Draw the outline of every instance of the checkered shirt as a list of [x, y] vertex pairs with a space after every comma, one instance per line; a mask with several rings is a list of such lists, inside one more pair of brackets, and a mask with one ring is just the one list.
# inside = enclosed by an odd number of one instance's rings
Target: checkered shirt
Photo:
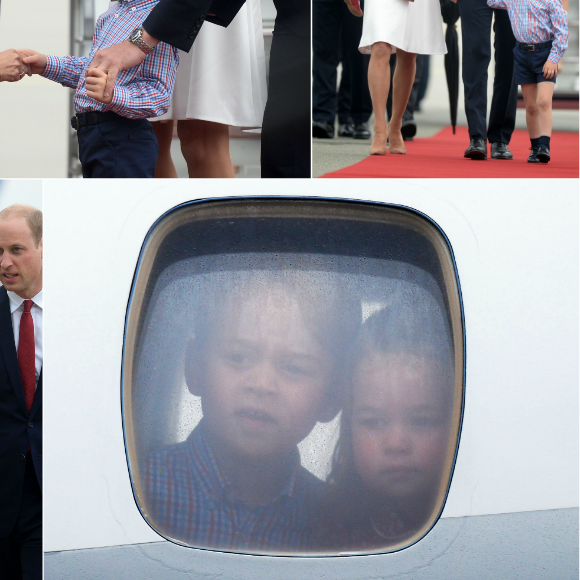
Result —
[[112, 101], [109, 105], [97, 101], [87, 96], [84, 80], [84, 73], [97, 51], [127, 40], [133, 30], [139, 27], [159, 0], [121, 0], [98, 18], [91, 51], [88, 57], [76, 57], [72, 56], [60, 57], [47, 55], [47, 66], [43, 74], [47, 78], [68, 87], [76, 89], [74, 104], [77, 114], [92, 111], [112, 111], [124, 117], [136, 119], [159, 116], [167, 112], [171, 100], [179, 58], [179, 51], [162, 42], [145, 58], [141, 64], [120, 73], [117, 78]]
[[568, 17], [562, 6], [561, 0], [487, 0], [488, 6], [498, 9], [507, 9], [515, 38], [521, 43], [536, 44], [553, 40], [552, 47], [548, 59], [557, 64], [567, 48], [568, 40]]
[[296, 467], [288, 484], [279, 496], [265, 505], [253, 509], [234, 496], [228, 478], [221, 470], [204, 436], [202, 425], [196, 427], [185, 442], [167, 446], [154, 453], [147, 459], [144, 474], [144, 483], [146, 499], [146, 515], [154, 527], [168, 537], [188, 545], [240, 552], [267, 553], [280, 553], [306, 550], [312, 537], [314, 507], [321, 493], [324, 484], [300, 465], [299, 455], [296, 449]]

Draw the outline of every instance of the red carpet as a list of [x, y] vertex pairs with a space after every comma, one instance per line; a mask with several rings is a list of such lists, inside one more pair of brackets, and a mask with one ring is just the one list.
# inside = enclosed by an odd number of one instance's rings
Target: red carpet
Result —
[[431, 138], [417, 138], [413, 141], [406, 142], [407, 155], [370, 156], [364, 160], [351, 166], [320, 176], [327, 178], [579, 178], [579, 133], [557, 132], [552, 133], [550, 151], [552, 159], [548, 164], [527, 164], [530, 142], [527, 132], [523, 130], [515, 130], [509, 146], [514, 156], [513, 160], [491, 160], [488, 145], [488, 160], [478, 161], [463, 158], [463, 154], [469, 143], [467, 127], [457, 127], [457, 133], [453, 135], [451, 127], [446, 127]]

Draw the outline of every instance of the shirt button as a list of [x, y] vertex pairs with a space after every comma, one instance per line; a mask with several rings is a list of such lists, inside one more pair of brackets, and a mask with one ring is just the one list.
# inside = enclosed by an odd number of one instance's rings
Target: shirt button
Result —
[[188, 37], [191, 39], [194, 39], [196, 35], [194, 34], [196, 33], [193, 32], [189, 33]]
[[120, 16], [117, 14], [115, 14], [115, 18], [118, 18]]
[[29, 422], [28, 425], [29, 428], [33, 428], [34, 424], [31, 422]]
[[136, 8], [134, 7], [131, 8], [132, 11], [136, 11]]

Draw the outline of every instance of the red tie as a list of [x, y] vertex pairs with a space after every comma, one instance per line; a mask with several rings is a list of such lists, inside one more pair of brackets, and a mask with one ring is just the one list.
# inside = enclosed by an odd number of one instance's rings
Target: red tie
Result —
[[33, 301], [25, 298], [24, 303], [24, 310], [20, 321], [19, 338], [18, 359], [21, 379], [23, 384], [26, 403], [29, 413], [33, 403], [36, 388], [35, 365], [35, 351], [34, 326], [31, 311]]

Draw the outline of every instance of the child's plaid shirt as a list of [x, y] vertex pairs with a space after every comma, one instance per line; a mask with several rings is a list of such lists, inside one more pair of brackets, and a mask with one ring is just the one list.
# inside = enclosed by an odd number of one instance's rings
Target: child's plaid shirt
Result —
[[146, 118], [161, 115], [168, 110], [172, 95], [179, 58], [179, 51], [164, 43], [159, 43], [140, 65], [119, 73], [116, 82], [112, 102], [108, 105], [97, 101], [87, 96], [85, 85], [85, 72], [97, 51], [127, 40], [133, 30], [141, 26], [147, 16], [159, 0], [120, 0], [97, 19], [91, 52], [88, 57], [58, 57], [47, 54], [47, 66], [42, 76], [76, 90], [74, 103], [77, 114], [92, 111], [111, 111], [128, 118]]
[[553, 40], [552, 47], [547, 60], [558, 63], [567, 48], [568, 40], [568, 17], [562, 6], [561, 0], [487, 0], [487, 4], [492, 8], [499, 9], [507, 9], [516, 41], [526, 44], [537, 44]]
[[298, 450], [296, 450], [296, 466], [290, 481], [279, 496], [265, 505], [252, 509], [233, 495], [230, 484], [226, 476], [220, 469], [203, 433], [202, 425], [196, 427], [185, 442], [164, 447], [148, 458], [145, 469], [144, 482], [146, 501], [146, 515], [154, 527], [170, 538], [192, 546], [243, 552], [276, 553], [306, 550], [312, 535], [315, 507], [324, 484], [300, 465]]

